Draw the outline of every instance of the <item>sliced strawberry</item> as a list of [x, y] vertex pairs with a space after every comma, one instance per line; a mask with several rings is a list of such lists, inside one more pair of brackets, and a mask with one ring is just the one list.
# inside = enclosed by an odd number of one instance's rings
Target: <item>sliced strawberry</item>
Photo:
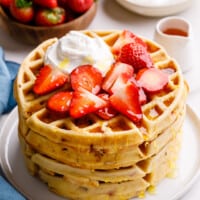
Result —
[[103, 79], [101, 72], [96, 68], [91, 65], [82, 65], [74, 69], [71, 73], [71, 83], [72, 87], [74, 90], [78, 90], [83, 88], [93, 93], [93, 94], [97, 94], [100, 90]]
[[132, 82], [138, 87], [139, 97], [139, 101], [141, 105], [145, 104], [147, 101], [147, 96], [144, 91], [143, 89], [138, 83], [134, 77], [133, 77], [130, 79], [128, 80]]
[[51, 111], [57, 114], [64, 116], [66, 115], [69, 109], [73, 95], [73, 92], [59, 92], [57, 93], [50, 98], [48, 99], [47, 104], [47, 108]]
[[70, 116], [74, 118], [79, 118], [87, 114], [95, 112], [100, 109], [106, 106], [107, 105], [106, 101], [85, 89], [81, 89], [74, 92], [73, 97], [71, 103], [69, 113], [70, 111]]
[[147, 101], [147, 96], [144, 91], [142, 87], [138, 87], [139, 95], [139, 101], [141, 105], [144, 105]]
[[137, 123], [138, 122], [142, 119], [142, 113], [141, 106], [139, 100], [139, 94], [137, 86], [131, 81], [127, 81], [127, 77], [123, 74], [118, 77], [118, 78], [115, 82], [112, 88], [113, 93], [110, 97], [110, 100], [111, 104], [114, 108], [115, 109], [122, 114], [123, 114], [132, 120], [132, 121]]
[[142, 45], [134, 43], [130, 43], [125, 45], [121, 48], [121, 50], [117, 59], [118, 61], [132, 65], [136, 70], [143, 68], [148, 68], [153, 67], [153, 63], [149, 53], [148, 54], [147, 49], [142, 46]]
[[130, 79], [133, 75], [134, 71], [133, 67], [127, 64], [119, 62], [117, 62], [113, 64], [110, 69], [107, 73], [103, 81], [102, 88], [106, 91], [110, 93], [110, 89], [116, 80], [119, 76], [119, 75], [124, 74], [126, 74]]
[[49, 65], [44, 65], [46, 66], [42, 67], [37, 77], [34, 85], [33, 90], [36, 94], [41, 95], [48, 93], [64, 85], [69, 79], [69, 78], [68, 74], [65, 74], [57, 68], [53, 68]]
[[109, 95], [105, 93], [102, 93], [97, 96], [99, 97], [106, 101], [106, 106], [96, 111], [96, 114], [103, 119], [108, 120], [114, 117], [115, 115], [116, 117], [117, 112], [111, 105], [109, 99]]
[[140, 44], [146, 48], [147, 48], [147, 46], [145, 42], [140, 38], [135, 35], [135, 34], [130, 31], [126, 30], [124, 30], [120, 35], [112, 47], [111, 50], [113, 54], [118, 55], [122, 47], [126, 44], [131, 43], [135, 43]]
[[140, 70], [136, 76], [136, 79], [139, 84], [145, 91], [150, 92], [152, 93], [161, 91], [167, 85], [168, 81], [168, 75], [160, 70], [156, 68], [150, 68], [148, 69], [144, 69]]

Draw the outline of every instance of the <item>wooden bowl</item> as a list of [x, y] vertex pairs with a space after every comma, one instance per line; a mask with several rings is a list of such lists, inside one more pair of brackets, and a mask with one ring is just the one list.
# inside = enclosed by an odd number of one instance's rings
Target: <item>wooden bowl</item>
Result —
[[0, 16], [4, 25], [7, 29], [11, 36], [18, 41], [22, 42], [27, 44], [36, 45], [42, 42], [47, 39], [55, 37], [59, 38], [64, 35], [71, 30], [81, 30], [87, 28], [95, 16], [96, 15], [97, 7], [97, 3], [94, 3], [89, 10], [80, 16], [69, 22], [63, 24], [50, 27], [35, 26], [31, 25], [27, 25], [14, 21], [11, 17], [6, 14], [2, 7], [0, 7]]

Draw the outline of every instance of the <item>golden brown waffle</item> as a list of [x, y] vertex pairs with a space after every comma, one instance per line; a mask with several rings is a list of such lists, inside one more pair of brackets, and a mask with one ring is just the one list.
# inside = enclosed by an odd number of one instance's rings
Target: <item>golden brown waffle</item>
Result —
[[[34, 152], [20, 135], [21, 140], [24, 145], [24, 153], [28, 168], [31, 174], [38, 176], [46, 183], [47, 183], [51, 190], [63, 196], [72, 198], [73, 199], [127, 199], [138, 195], [146, 190], [151, 185], [156, 185], [168, 174], [173, 172], [180, 148], [181, 130], [182, 122], [183, 124], [184, 112], [180, 119], [172, 125], [179, 130], [167, 131], [153, 141], [147, 144], [143, 144], [144, 146], [148, 146], [147, 149], [156, 149], [158, 153], [155, 153], [151, 156], [147, 157], [141, 161], [136, 163], [135, 165], [123, 168], [106, 170], [91, 170], [73, 167], [49, 158], [39, 153]], [[162, 147], [158, 146], [161, 144]]]
[[[56, 119], [50, 115], [45, 106], [47, 100], [53, 93], [42, 96], [37, 96], [32, 90], [38, 71], [43, 66], [45, 53], [48, 47], [54, 43], [58, 39], [51, 39], [44, 42], [31, 52], [25, 59], [20, 68], [15, 83], [15, 96], [18, 104], [19, 116], [19, 135], [27, 166], [31, 173], [38, 176], [49, 185], [49, 188], [60, 195], [74, 199], [128, 199], [138, 195], [146, 190], [149, 186], [158, 184], [172, 169], [172, 163], [175, 163], [179, 151], [180, 143], [180, 135], [185, 114], [185, 102], [188, 91], [187, 83], [184, 80], [180, 69], [176, 61], [169, 57], [162, 47], [152, 41], [142, 38], [148, 46], [148, 50], [156, 68], [166, 71], [169, 75], [169, 82], [166, 88], [161, 92], [155, 95], [150, 95], [148, 103], [142, 106], [143, 116], [142, 122], [137, 125], [122, 115], [119, 115], [109, 120], [103, 120], [92, 114], [86, 116], [76, 120], [69, 117], [62, 119]], [[111, 47], [118, 38], [122, 31], [84, 31], [84, 33], [92, 37], [98, 35]]]

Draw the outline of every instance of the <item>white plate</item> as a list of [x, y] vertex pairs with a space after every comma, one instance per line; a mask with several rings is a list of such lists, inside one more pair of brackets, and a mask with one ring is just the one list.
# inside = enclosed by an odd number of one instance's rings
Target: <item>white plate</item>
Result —
[[[191, 187], [194, 182], [198, 177], [200, 173], [200, 158], [199, 154], [200, 150], [200, 121], [196, 115], [188, 105], [187, 107], [187, 113], [183, 129], [183, 138], [182, 149], [180, 154], [180, 158], [178, 164], [177, 174], [176, 178], [167, 178], [164, 180], [157, 186], [155, 194], [147, 194], [145, 200], [174, 200], [179, 198]], [[5, 122], [2, 128], [0, 135], [0, 162], [3, 171], [10, 182], [22, 193], [29, 199], [38, 200], [42, 200], [46, 199], [51, 200], [62, 200], [64, 199], [52, 193], [48, 190], [47, 186], [37, 179], [37, 178], [30, 176], [25, 167], [18, 139], [17, 128], [18, 124], [17, 111], [16, 107], [11, 113], [8, 118]], [[138, 198], [133, 199], [138, 200]]]
[[154, 17], [170, 15], [183, 11], [189, 7], [193, 1], [194, 0], [116, 0], [119, 4], [129, 10], [144, 16], [152, 16]]

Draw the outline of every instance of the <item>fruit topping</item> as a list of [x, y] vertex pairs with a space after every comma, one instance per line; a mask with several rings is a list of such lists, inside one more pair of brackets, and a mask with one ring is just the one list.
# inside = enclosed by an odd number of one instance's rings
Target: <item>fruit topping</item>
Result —
[[167, 85], [168, 81], [168, 75], [160, 70], [156, 68], [151, 68], [147, 69], [143, 69], [138, 72], [136, 76], [136, 79], [139, 84], [145, 91], [153, 93], [156, 92], [158, 92], [163, 89]]
[[145, 47], [146, 49], [147, 47], [147, 46], [145, 42], [141, 39], [138, 37], [133, 33], [127, 30], [124, 30], [114, 44], [111, 49], [113, 54], [118, 55], [120, 51], [121, 48], [126, 44], [130, 43], [134, 43], [139, 44]]
[[[127, 117], [135, 123], [139, 123], [142, 119], [143, 115], [142, 110], [142, 105], [146, 104], [151, 99], [151, 95], [164, 89], [168, 82], [168, 78], [171, 74], [154, 67], [151, 58], [143, 41], [130, 32], [124, 31], [115, 44], [119, 54], [114, 63], [112, 63], [106, 74], [104, 74], [91, 64], [86, 64], [75, 67], [70, 74], [66, 74], [58, 68], [47, 65], [42, 67], [36, 79], [33, 89], [36, 94], [41, 95], [48, 93], [60, 87], [63, 87], [66, 82], [70, 86], [66, 91], [62, 91], [55, 94], [49, 99], [46, 106], [50, 113], [54, 113], [62, 117], [68, 116], [76, 119], [91, 113], [96, 115], [104, 120], [108, 120], [119, 114], [121, 114]], [[126, 44], [122, 46], [122, 40], [124, 39]]]
[[141, 105], [144, 105], [147, 101], [147, 96], [144, 91], [143, 88], [139, 87], [138, 86], [139, 94], [139, 101]]
[[46, 65], [42, 67], [38, 75], [37, 76], [33, 89], [34, 92], [39, 95], [43, 95], [48, 93], [64, 85], [69, 80], [69, 76], [68, 74], [64, 74], [62, 71], [57, 68], [53, 68], [49, 65]]
[[83, 88], [93, 93], [93, 94], [97, 94], [100, 90], [103, 79], [101, 72], [96, 68], [95, 68], [91, 65], [81, 65], [73, 70], [70, 75], [72, 88], [75, 90], [79, 90]]
[[112, 88], [113, 93], [110, 97], [110, 101], [112, 106], [119, 112], [123, 114], [132, 120], [132, 121], [137, 123], [138, 122], [142, 119], [142, 113], [141, 106], [139, 100], [139, 93], [137, 85], [136, 85], [131, 81], [127, 81], [127, 78], [125, 74], [121, 74], [115, 82]]
[[101, 98], [106, 101], [106, 106], [96, 111], [96, 114], [103, 119], [108, 120], [112, 118], [117, 115], [118, 112], [113, 108], [111, 104], [109, 99], [109, 95], [105, 93], [100, 93], [102, 94], [97, 95]]
[[69, 91], [66, 92], [62, 91], [64, 92], [59, 92], [50, 97], [47, 103], [47, 108], [51, 111], [52, 111], [61, 116], [66, 116], [66, 115], [68, 112], [71, 102], [71, 100], [73, 96], [73, 92], [69, 92]]
[[74, 91], [73, 97], [71, 103], [69, 113], [70, 111], [70, 116], [74, 118], [79, 118], [87, 114], [95, 112], [100, 109], [106, 106], [107, 104], [108, 103], [101, 98], [85, 89], [84, 90], [83, 88], [78, 91]]
[[107, 73], [104, 79], [102, 87], [104, 90], [110, 93], [110, 89], [118, 77], [119, 75], [124, 74], [126, 74], [130, 79], [133, 76], [134, 70], [132, 66], [124, 63], [118, 62], [117, 62], [113, 64], [110, 69]]
[[140, 44], [134, 43], [129, 43], [125, 45], [121, 48], [119, 55], [117, 59], [118, 61], [132, 65], [136, 71], [137, 70], [143, 68], [148, 68], [153, 67], [153, 63], [151, 58], [146, 48]]

